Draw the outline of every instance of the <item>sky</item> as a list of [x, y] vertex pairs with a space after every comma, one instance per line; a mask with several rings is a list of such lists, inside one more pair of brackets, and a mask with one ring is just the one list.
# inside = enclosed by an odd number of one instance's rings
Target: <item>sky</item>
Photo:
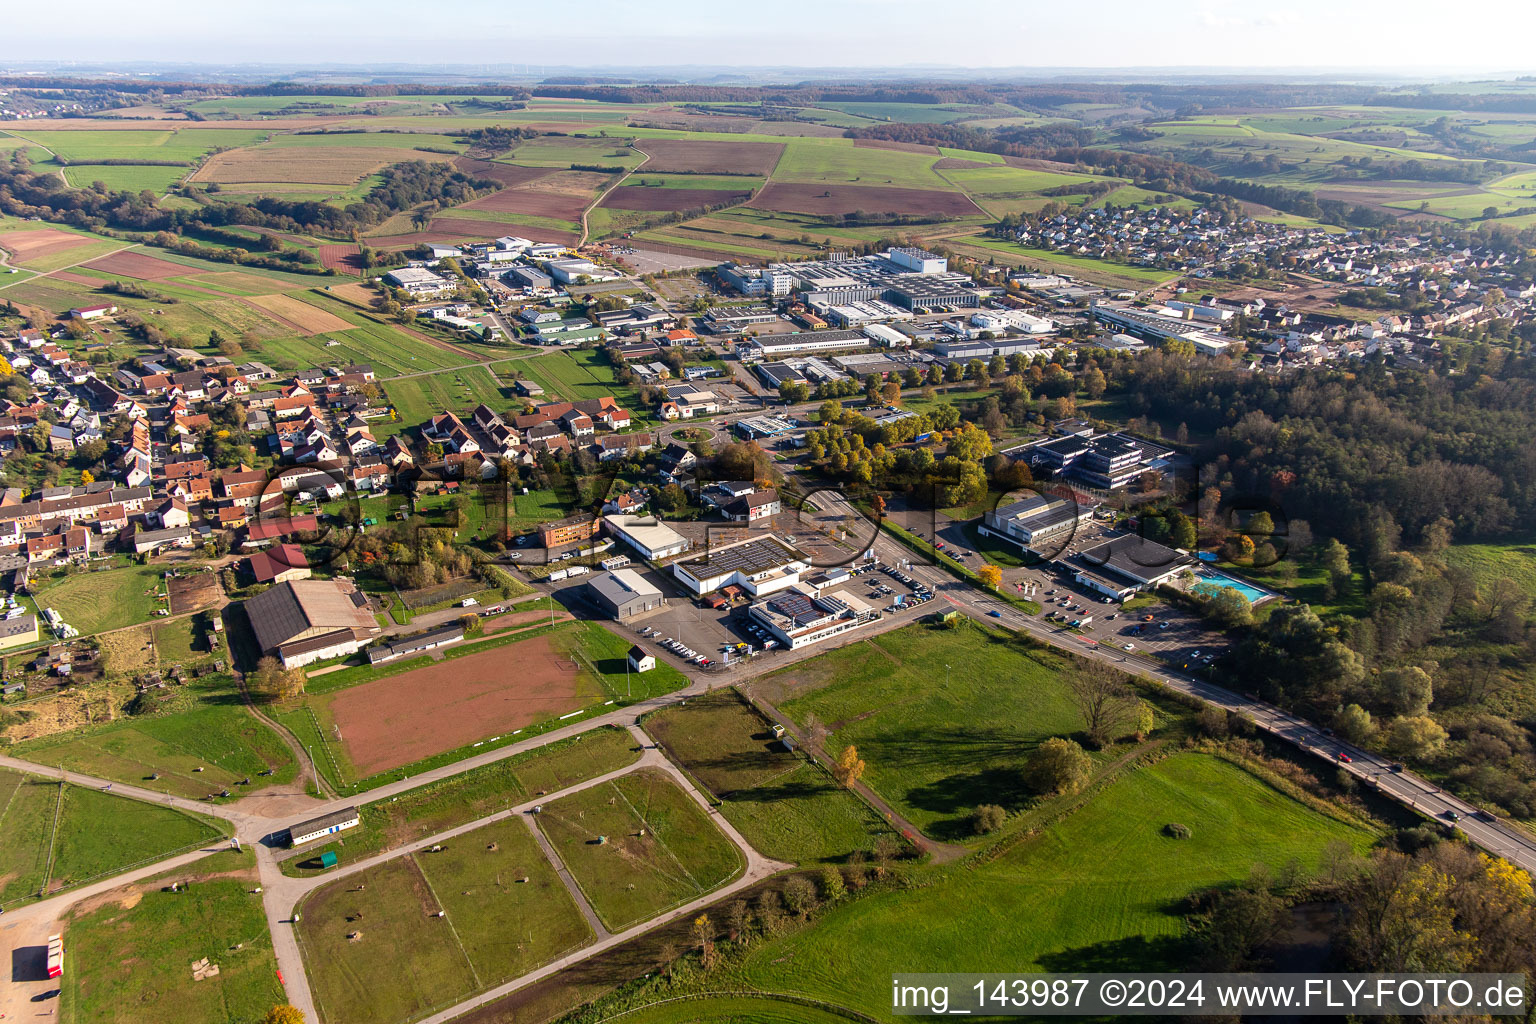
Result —
[[1441, 0], [1083, 0], [761, 0], [747, 3], [697, 0], [264, 0], [258, 3], [223, 0], [70, 0], [67, 18], [45, 3], [8, 3], [0, 30], [0, 62], [74, 60], [97, 62], [282, 63], [366, 65], [370, 63], [528, 65], [535, 69], [564, 66], [680, 66], [896, 68], [911, 66], [1098, 68], [1206, 67], [1359, 70], [1410, 77], [1447, 72], [1536, 72], [1536, 4], [1529, 0], [1480, 0], [1471, 8]]

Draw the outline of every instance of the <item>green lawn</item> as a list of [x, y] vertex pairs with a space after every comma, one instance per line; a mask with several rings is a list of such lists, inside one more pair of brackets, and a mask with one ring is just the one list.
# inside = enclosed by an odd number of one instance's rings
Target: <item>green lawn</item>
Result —
[[[131, 907], [117, 901], [72, 917], [65, 932], [68, 964], [63, 982], [62, 1019], [77, 1024], [251, 1024], [284, 999], [260, 897], [251, 895], [252, 880], [221, 878], [194, 882], [184, 891], [170, 894], [154, 883], [139, 887], [140, 898]], [[218, 976], [194, 982], [189, 965], [206, 957], [219, 966]]]
[[506, 818], [446, 842], [442, 851], [407, 855], [319, 889], [305, 900], [299, 934], [317, 1003], [327, 1020], [386, 1023], [407, 1020], [515, 977], [591, 941], [593, 934], [525, 822]]
[[[1074, 813], [994, 860], [935, 871], [926, 885], [882, 893], [835, 908], [810, 929], [754, 946], [741, 970], [743, 987], [816, 996], [881, 1018], [890, 1011], [889, 977], [919, 964], [924, 971], [1027, 970], [1174, 970], [1186, 966], [1179, 901], [1195, 890], [1243, 880], [1257, 862], [1277, 872], [1294, 859], [1307, 869], [1315, 868], [1326, 845], [1336, 839], [1362, 849], [1373, 838], [1362, 829], [1322, 815], [1227, 762], [1204, 754], [1182, 753], [1126, 775]], [[1174, 821], [1189, 826], [1193, 837], [1181, 841], [1163, 837], [1161, 827]]]
[[143, 566], [71, 574], [44, 586], [35, 595], [39, 608], [53, 608], [83, 636], [133, 625], [153, 618], [155, 610], [166, 607], [161, 567]]
[[654, 769], [641, 770], [548, 804], [536, 820], [605, 926], [616, 932], [689, 901], [726, 882], [743, 868], [742, 855], [711, 822], [705, 812], [665, 774]]
[[280, 862], [285, 874], [300, 877], [323, 872], [318, 860], [324, 852], [334, 852], [345, 861], [360, 859], [450, 829], [547, 792], [554, 792], [633, 763], [640, 756], [636, 743], [627, 731], [604, 727], [424, 786], [389, 801], [363, 804], [360, 825], [334, 842], [305, 848], [303, 854]]
[[38, 893], [42, 888], [55, 892], [216, 839], [224, 833], [214, 822], [165, 807], [67, 784], [37, 776], [0, 770], [0, 847], [0, 902], [10, 903]]
[[[253, 787], [290, 783], [298, 770], [288, 748], [271, 728], [246, 711], [229, 677], [208, 676], [185, 687], [191, 704], [164, 713], [131, 716], [109, 723], [26, 742], [15, 748], [18, 755], [33, 761], [193, 799], [228, 788], [239, 793], [238, 781], [250, 777]], [[274, 774], [262, 778], [258, 773], [270, 770]]]
[[1139, 266], [1035, 248], [1026, 247], [1010, 242], [976, 236], [965, 240], [965, 244], [989, 251], [1014, 255], [1034, 263], [1077, 273], [1090, 280], [1099, 279], [1112, 284], [1126, 283], [1144, 288], [1162, 283], [1179, 276], [1173, 272], [1156, 268]]
[[732, 690], [720, 690], [648, 716], [644, 726], [698, 782], [721, 800], [721, 811], [754, 847], [772, 858], [797, 863], [840, 861], [856, 850], [870, 851], [877, 837], [895, 834], [860, 798], [836, 785], [826, 772], [799, 754], [784, 751], [772, 737], [770, 724]]
[[1025, 759], [1038, 743], [1053, 736], [1071, 736], [1083, 729], [1083, 720], [1058, 674], [1061, 661], [1056, 654], [1011, 634], [966, 623], [957, 628], [911, 626], [832, 651], [764, 678], [755, 686], [803, 727], [813, 715], [831, 732], [827, 747], [835, 752], [853, 743], [868, 766], [863, 779], [927, 834], [953, 840], [969, 835], [968, 816], [976, 805], [988, 803], [1019, 811], [1034, 802], [1020, 775]]

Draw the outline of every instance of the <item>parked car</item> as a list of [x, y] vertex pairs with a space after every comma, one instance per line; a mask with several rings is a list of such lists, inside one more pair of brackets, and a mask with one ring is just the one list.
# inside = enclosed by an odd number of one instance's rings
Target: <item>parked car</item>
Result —
[[1123, 649], [1127, 651], [1134, 651], [1134, 645], [1130, 643], [1126, 643], [1122, 645]]

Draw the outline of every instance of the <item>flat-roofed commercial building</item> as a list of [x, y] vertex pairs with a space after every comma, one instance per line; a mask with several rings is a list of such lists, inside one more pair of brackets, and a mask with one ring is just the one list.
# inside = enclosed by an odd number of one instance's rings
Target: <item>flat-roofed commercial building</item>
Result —
[[1181, 550], [1169, 547], [1133, 534], [1126, 534], [1081, 552], [1072, 559], [1072, 569], [1079, 584], [1118, 600], [1125, 600], [1141, 590], [1153, 588], [1173, 578], [1194, 564], [1195, 559]]
[[663, 595], [659, 589], [647, 581], [635, 570], [626, 567], [596, 575], [586, 586], [587, 596], [611, 618], [623, 619], [662, 607], [664, 603]]
[[672, 563], [673, 574], [692, 594], [701, 595], [734, 585], [754, 596], [762, 596], [793, 586], [810, 566], [809, 557], [771, 535], [720, 547], [713, 547], [700, 557]]
[[642, 516], [619, 514], [610, 514], [603, 518], [610, 534], [626, 542], [647, 558], [654, 561], [671, 557], [686, 551], [691, 546], [688, 540], [654, 516]]
[[748, 610], [749, 617], [762, 625], [787, 649], [803, 648], [860, 627], [879, 618], [878, 612], [857, 596], [847, 590], [829, 591], [797, 586], [753, 603]]
[[1093, 507], [1070, 500], [1041, 494], [1030, 494], [1018, 500], [986, 512], [980, 529], [983, 534], [999, 536], [1038, 553], [1038, 548], [1070, 538], [1082, 523], [1091, 518]]

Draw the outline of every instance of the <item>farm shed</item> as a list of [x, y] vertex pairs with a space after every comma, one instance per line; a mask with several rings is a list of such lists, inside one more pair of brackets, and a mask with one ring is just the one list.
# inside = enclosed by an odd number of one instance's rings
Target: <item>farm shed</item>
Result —
[[353, 806], [295, 824], [289, 830], [290, 846], [296, 847], [359, 825], [360, 820], [357, 808]]
[[629, 667], [633, 671], [642, 673], [653, 669], [656, 664], [654, 656], [638, 645], [632, 645], [629, 649], [627, 658]]

